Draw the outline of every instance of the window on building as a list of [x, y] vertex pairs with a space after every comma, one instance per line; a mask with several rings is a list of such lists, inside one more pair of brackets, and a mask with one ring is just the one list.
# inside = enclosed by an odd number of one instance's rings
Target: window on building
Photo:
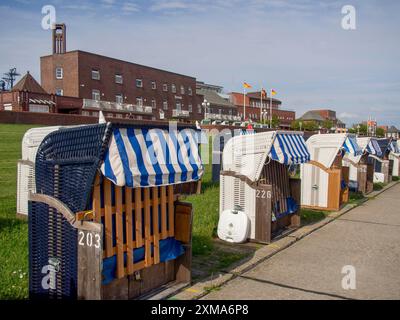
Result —
[[119, 84], [123, 84], [123, 76], [120, 74], [115, 74], [115, 83]]
[[176, 88], [175, 84], [172, 84], [171, 87], [171, 91], [174, 93], [176, 93]]
[[157, 88], [156, 81], [152, 81], [151, 84], [151, 88], [154, 90], [158, 89]]
[[151, 100], [151, 105], [153, 109], [156, 109], [156, 100], [154, 99]]
[[143, 83], [142, 79], [136, 79], [136, 87], [141, 88], [143, 87]]
[[168, 101], [163, 101], [163, 110], [168, 110]]
[[141, 97], [137, 97], [136, 100], [136, 105], [139, 106], [143, 106], [143, 98]]
[[90, 116], [90, 112], [85, 110], [83, 112], [82, 110], [82, 115], [85, 116]]
[[188, 87], [188, 93], [191, 97], [192, 95], [193, 91], [192, 93], [192, 88], [190, 87]]
[[100, 80], [100, 71], [95, 69], [92, 69], [91, 75], [92, 73], [92, 79], [95, 80]]
[[192, 104], [189, 104], [188, 106], [188, 110], [191, 114], [192, 112]]
[[30, 104], [29, 107], [29, 111], [31, 112], [48, 113], [49, 111], [49, 106], [45, 105], [34, 105]]
[[115, 99], [116, 103], [121, 104], [123, 103], [123, 95], [121, 94], [117, 94], [115, 97]]
[[179, 101], [177, 101], [176, 104], [176, 110], [180, 111], [182, 108], [181, 102]]
[[163, 91], [166, 92], [168, 91], [168, 84], [164, 83], [163, 86]]
[[117, 113], [116, 116], [116, 118], [123, 118], [123, 115], [119, 113]]
[[92, 92], [92, 99], [98, 101], [100, 100], [100, 91], [96, 89], [93, 89]]
[[63, 96], [63, 89], [57, 88], [55, 92], [55, 94], [59, 96]]
[[63, 79], [63, 68], [61, 67], [57, 67], [56, 70], [56, 74], [55, 72], [56, 79]]
[[94, 116], [98, 117], [99, 116], [99, 112], [95, 111], [93, 111], [91, 112], [92, 116]]
[[202, 112], [201, 104], [198, 104], [197, 107], [197, 111], [200, 115]]
[[185, 90], [184, 86], [180, 86], [180, 92], [183, 96], [185, 94]]

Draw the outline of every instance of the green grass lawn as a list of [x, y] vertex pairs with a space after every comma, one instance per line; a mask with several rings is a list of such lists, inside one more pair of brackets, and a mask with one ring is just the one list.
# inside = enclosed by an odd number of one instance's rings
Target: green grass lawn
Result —
[[[28, 298], [28, 223], [16, 218], [17, 161], [21, 156], [21, 141], [24, 133], [34, 125], [12, 125], [0, 124], [0, 299], [23, 299]], [[213, 247], [213, 237], [218, 220], [219, 200], [219, 187], [211, 183], [211, 165], [206, 165], [206, 170], [203, 179], [203, 194], [186, 197], [185, 201], [191, 202], [194, 207], [193, 248], [194, 255], [206, 255], [211, 254]], [[225, 255], [222, 260], [223, 265], [238, 258], [230, 255]]]

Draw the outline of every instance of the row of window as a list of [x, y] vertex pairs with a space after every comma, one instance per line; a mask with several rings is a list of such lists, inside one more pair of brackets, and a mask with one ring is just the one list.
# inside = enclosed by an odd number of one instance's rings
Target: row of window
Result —
[[[96, 89], [95, 89], [93, 90], [92, 91], [92, 99], [98, 101], [102, 100], [101, 99], [100, 95], [100, 91]], [[115, 102], [119, 104], [123, 104], [123, 95], [118, 93], [115, 97]], [[136, 97], [136, 105], [140, 106], [144, 105], [143, 101], [144, 103], [143, 97]], [[182, 110], [183, 104], [179, 101], [177, 101], [175, 105], [176, 109], [178, 110]], [[156, 109], [157, 107], [156, 99], [151, 99], [151, 105], [153, 109]], [[163, 107], [162, 105], [163, 110], [168, 110], [168, 101], [164, 100], [163, 103]], [[192, 104], [188, 104], [188, 111], [192, 113], [193, 106], [192, 108]], [[198, 112], [201, 113], [201, 106]]]
[[[92, 69], [91, 74], [91, 78], [94, 80], [100, 80], [100, 71], [95, 69]], [[63, 79], [63, 68], [61, 67], [56, 67], [56, 79]], [[115, 83], [118, 84], [123, 84], [123, 75], [119, 74], [115, 74]], [[143, 79], [138, 78], [137, 80], [136, 78], [136, 87], [138, 88], [142, 88], [144, 87], [144, 83]], [[168, 92], [169, 90], [169, 86], [167, 83], [163, 83], [162, 88], [164, 92]], [[153, 80], [150, 84], [151, 85], [151, 89], [156, 90], [157, 88], [157, 82]], [[177, 87], [175, 84], [171, 84], [171, 92], [173, 93], [177, 93]], [[186, 92], [185, 86], [181, 85], [180, 88], [180, 94], [184, 95]], [[191, 96], [193, 95], [193, 91], [191, 87], [188, 87], [187, 90], [188, 95]]]
[[[257, 119], [259, 118], [259, 114], [249, 113], [248, 115], [246, 112], [246, 116], [247, 116], [251, 119]], [[278, 116], [276, 117], [280, 120], [294, 120], [294, 118], [290, 117]], [[241, 113], [239, 113], [239, 116], [243, 117], [243, 114]]]
[[[220, 115], [225, 114], [221, 111], [223, 111], [222, 109], [218, 109], [218, 113], [217, 111], [216, 113], [217, 110], [215, 109], [209, 108], [211, 109], [207, 109], [207, 112], [214, 114], [218, 114]], [[228, 112], [229, 115], [232, 115], [233, 113], [232, 109], [229, 109]]]
[[[255, 107], [260, 108], [261, 104], [261, 102], [259, 101], [255, 102], [253, 100], [250, 104], [251, 107]], [[269, 105], [269, 101], [267, 102], [263, 102], [262, 104], [263, 108], [269, 108], [270, 104]], [[273, 107], [279, 104], [272, 103], [272, 105]]]
[[[119, 113], [113, 114], [115, 113], [105, 113], [105, 116], [113, 118], [113, 117], [118, 118], [124, 118], [131, 119], [142, 120], [144, 116], [140, 115], [124, 114]], [[99, 112], [95, 111], [91, 111], [83, 110], [82, 113], [82, 115], [87, 116], [94, 116], [98, 117], [99, 116]], [[151, 117], [152, 120], [156, 120], [156, 117], [154, 116]]]

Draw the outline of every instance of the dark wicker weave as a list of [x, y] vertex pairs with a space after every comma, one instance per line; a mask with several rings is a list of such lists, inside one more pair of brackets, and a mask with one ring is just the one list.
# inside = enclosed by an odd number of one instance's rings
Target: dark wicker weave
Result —
[[[73, 213], [90, 209], [93, 184], [100, 165], [104, 158], [112, 131], [112, 127], [139, 127], [123, 124], [102, 124], [100, 125], [89, 125], [55, 131], [45, 137], [37, 152], [35, 168], [36, 184], [36, 192], [56, 198], [68, 206]], [[77, 298], [77, 232], [59, 212], [45, 204], [36, 202], [29, 202], [29, 264], [30, 274], [29, 289], [31, 298]], [[43, 276], [42, 268], [48, 264], [51, 258], [60, 260], [60, 269], [57, 273], [57, 290], [43, 290], [42, 285]], [[189, 125], [178, 125], [178, 129], [195, 127]], [[154, 126], [145, 125], [139, 128], [154, 128]], [[168, 129], [168, 125], [164, 127], [157, 126], [157, 128]]]
[[[35, 169], [36, 173], [36, 192], [54, 197], [62, 201], [74, 212], [85, 210], [88, 205], [95, 176], [107, 145], [110, 127], [105, 125], [92, 125], [56, 131], [48, 135], [44, 140], [38, 150]], [[30, 277], [29, 288], [31, 298], [76, 298], [77, 290], [77, 232], [59, 212], [43, 203], [30, 202], [29, 225]], [[42, 267], [48, 265], [50, 257], [60, 260], [60, 269], [57, 273], [57, 283], [56, 290], [44, 290], [42, 286], [42, 279], [46, 274], [42, 273]]]

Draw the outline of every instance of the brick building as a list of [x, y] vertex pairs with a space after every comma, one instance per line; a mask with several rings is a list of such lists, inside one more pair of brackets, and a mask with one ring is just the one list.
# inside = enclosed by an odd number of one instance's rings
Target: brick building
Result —
[[304, 122], [310, 122], [312, 121], [316, 123], [320, 126], [322, 126], [323, 125], [325, 121], [331, 121], [332, 123], [332, 128], [329, 129], [338, 133], [345, 132], [347, 132], [346, 125], [346, 124], [339, 119], [338, 119], [336, 115], [336, 111], [331, 110], [327, 109], [321, 109], [317, 110], [311, 110], [306, 112], [303, 116], [298, 119]]
[[92, 115], [103, 109], [110, 117], [113, 113], [120, 118], [123, 110], [132, 118], [141, 119], [145, 114], [150, 115], [153, 120], [175, 119], [185, 121], [202, 120], [202, 113], [198, 106], [198, 100], [203, 97], [196, 95], [196, 79], [192, 77], [95, 54], [78, 50], [66, 52], [65, 37], [59, 37], [65, 33], [65, 25], [57, 25], [59, 31], [53, 34], [53, 55], [40, 57], [41, 73], [41, 84], [44, 90], [51, 94], [74, 97], [83, 99], [83, 103], [81, 113], [85, 115]]
[[[250, 120], [254, 122], [260, 122], [265, 121], [267, 124], [270, 117], [270, 104], [271, 100], [270, 97], [263, 98], [261, 107], [261, 91], [257, 92], [249, 92], [244, 97], [243, 93], [234, 92], [230, 93], [231, 101], [238, 109], [238, 115], [243, 118], [244, 116], [244, 104], [246, 109], [246, 120]], [[272, 98], [272, 117], [276, 116], [280, 123], [280, 127], [285, 128], [290, 128], [291, 122], [295, 120], [295, 111], [281, 109], [282, 102], [278, 99]]]
[[237, 121], [240, 121], [240, 117], [237, 114], [237, 107], [230, 102], [229, 96], [223, 94], [222, 91], [223, 87], [219, 86], [207, 84], [203, 82], [197, 82], [196, 91], [197, 94], [204, 99], [198, 106], [203, 113], [203, 118], [205, 121], [212, 122], [216, 121], [216, 123], [221, 122], [229, 123]]

